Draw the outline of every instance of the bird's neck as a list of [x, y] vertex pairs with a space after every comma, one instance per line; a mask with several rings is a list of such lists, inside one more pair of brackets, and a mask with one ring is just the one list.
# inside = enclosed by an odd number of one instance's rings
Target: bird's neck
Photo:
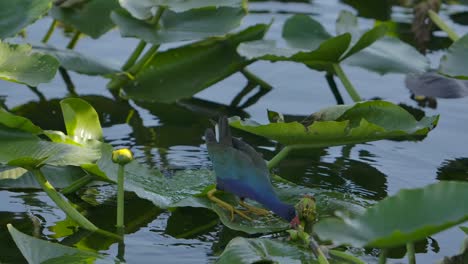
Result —
[[284, 203], [275, 196], [272, 197], [261, 197], [261, 198], [257, 200], [267, 208], [272, 211], [277, 215], [282, 218], [288, 221], [292, 220], [291, 219], [289, 212], [295, 208], [291, 205]]

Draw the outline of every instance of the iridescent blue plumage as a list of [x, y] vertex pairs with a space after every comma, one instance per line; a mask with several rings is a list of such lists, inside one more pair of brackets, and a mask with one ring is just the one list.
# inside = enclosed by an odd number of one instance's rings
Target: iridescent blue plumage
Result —
[[294, 207], [279, 200], [271, 183], [269, 172], [265, 162], [260, 154], [255, 151], [252, 147], [239, 139], [232, 137], [230, 131], [227, 118], [222, 116], [218, 122], [219, 142], [216, 139], [215, 134], [212, 129], [207, 129], [205, 136], [209, 155], [213, 164], [217, 182], [217, 189], [235, 194], [242, 199], [247, 198], [254, 200], [258, 202], [284, 219], [290, 222], [296, 217], [296, 212]]

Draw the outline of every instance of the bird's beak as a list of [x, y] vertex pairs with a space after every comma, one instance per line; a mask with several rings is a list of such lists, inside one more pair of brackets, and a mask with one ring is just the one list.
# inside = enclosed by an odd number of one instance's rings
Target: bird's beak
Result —
[[298, 227], [299, 226], [301, 222], [300, 223], [299, 216], [297, 215], [291, 220], [290, 224], [291, 228], [295, 228], [294, 229]]

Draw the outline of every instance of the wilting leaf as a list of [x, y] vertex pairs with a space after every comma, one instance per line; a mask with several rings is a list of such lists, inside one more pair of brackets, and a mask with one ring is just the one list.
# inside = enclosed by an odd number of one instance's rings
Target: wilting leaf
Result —
[[52, 4], [52, 0], [16, 0], [14, 1], [0, 1], [0, 39], [3, 39], [14, 36], [30, 24], [34, 22], [46, 13], [51, 8]]
[[[41, 189], [40, 185], [37, 182], [33, 174], [22, 168], [18, 167], [14, 167], [2, 166], [0, 169], [0, 188], [27, 189]], [[46, 177], [49, 182], [56, 188], [64, 188], [66, 187], [86, 174], [81, 168], [72, 166], [58, 167], [46, 165], [41, 168], [41, 170]]]
[[46, 83], [53, 79], [60, 63], [52, 56], [38, 52], [32, 50], [30, 45], [24, 44], [21, 45], [5, 43], [0, 41], [0, 79], [22, 83], [32, 86], [36, 86], [41, 83]]
[[242, 19], [246, 14], [246, 10], [239, 8], [222, 7], [218, 8], [210, 7], [206, 8], [190, 10], [182, 13], [176, 13], [168, 10], [164, 12], [160, 20], [159, 27], [145, 21], [139, 20], [133, 17], [123, 10], [114, 11], [111, 16], [114, 23], [118, 26], [123, 37], [135, 37], [153, 44], [159, 44], [171, 42], [190, 40], [196, 40], [212, 36], [223, 35], [239, 26]]
[[50, 13], [53, 18], [62, 22], [67, 25], [71, 25], [79, 31], [88, 35], [94, 38], [98, 38], [111, 29], [114, 25], [110, 18], [111, 11], [118, 8], [119, 4], [117, 0], [94, 0], [90, 1], [87, 1], [77, 6], [69, 7], [64, 7], [54, 6]]
[[446, 75], [458, 78], [464, 79], [468, 79], [468, 71], [465, 66], [468, 58], [468, 33], [455, 42], [450, 46], [447, 52], [441, 59], [439, 67], [439, 72]]
[[146, 68], [136, 75], [134, 80], [124, 87], [124, 90], [129, 97], [133, 99], [144, 100], [150, 100], [169, 103], [184, 98], [188, 98], [200, 91], [240, 70], [251, 62], [244, 59], [237, 54], [236, 49], [238, 44], [245, 41], [258, 39], [262, 38], [269, 25], [260, 24], [248, 28], [238, 33], [228, 35], [221, 38], [213, 38], [180, 47], [156, 54]]
[[60, 103], [68, 136], [72, 137], [75, 141], [80, 142], [85, 142], [90, 139], [98, 140], [102, 140], [102, 129], [100, 124], [98, 115], [92, 106], [85, 101], [81, 99], [77, 98], [69, 98], [61, 101]]
[[101, 59], [94, 58], [72, 50], [58, 49], [52, 46], [48, 45], [34, 45], [32, 49], [55, 57], [59, 61], [61, 66], [68, 70], [77, 72], [82, 74], [91, 75], [106, 75], [115, 73], [120, 72], [119, 66], [115, 63]]
[[184, 12], [193, 9], [201, 8], [206, 7], [239, 7], [244, 6], [247, 4], [245, 0], [187, 0], [183, 1], [163, 0], [142, 0], [138, 1], [128, 0], [119, 0], [121, 6], [128, 10], [133, 16], [139, 19], [147, 19], [155, 15], [158, 7], [163, 7], [175, 12]]
[[54, 264], [63, 263], [92, 263], [97, 259], [102, 259], [103, 257], [94, 252], [70, 247], [36, 238], [22, 233], [16, 229], [11, 224], [7, 224], [8, 230], [18, 248], [29, 263], [49, 263], [47, 264], [56, 263]]
[[385, 199], [368, 209], [361, 215], [355, 218], [345, 219], [326, 219], [321, 221], [314, 226], [314, 230], [322, 239], [331, 240], [337, 244], [347, 244], [359, 247], [365, 246], [370, 247], [386, 248], [399, 246], [409, 242], [413, 242], [437, 233], [468, 220], [468, 206], [464, 203], [453, 203], [453, 201], [466, 201], [468, 197], [468, 182], [440, 182], [423, 188], [407, 190], [402, 190], [394, 196]]
[[237, 237], [230, 241], [221, 255], [217, 263], [221, 264], [225, 263], [227, 264], [232, 263], [247, 264], [260, 262], [285, 263], [319, 263], [310, 249], [302, 248], [287, 242], [264, 238], [256, 238], [252, 239]]
[[242, 121], [236, 117], [231, 118], [230, 125], [236, 128], [261, 136], [274, 140], [286, 145], [309, 145], [309, 147], [323, 147], [359, 143], [391, 138], [402, 138], [414, 136], [424, 136], [437, 124], [438, 116], [426, 117], [418, 121], [409, 113], [401, 107], [385, 101], [370, 101], [348, 106], [339, 106], [327, 108], [311, 116], [313, 123], [310, 125], [305, 125], [298, 122], [280, 123], [271, 123], [266, 125], [262, 125], [250, 120]]
[[468, 80], [461, 80], [453, 78], [448, 77], [434, 72], [428, 72], [421, 74], [410, 74], [406, 76], [405, 83], [407, 88], [415, 95], [431, 97], [444, 98], [459, 98], [464, 97], [468, 95]]
[[[272, 215], [261, 217], [255, 217], [254, 221], [245, 220], [237, 216], [232, 222], [230, 212], [212, 203], [206, 196], [206, 192], [215, 186], [215, 178], [213, 172], [206, 170], [190, 170], [178, 171], [170, 177], [164, 177], [157, 171], [148, 169], [134, 161], [125, 166], [125, 190], [134, 192], [140, 197], [151, 201], [157, 206], [162, 208], [179, 207], [200, 207], [212, 210], [219, 216], [222, 223], [231, 229], [238, 230], [248, 233], [267, 233], [287, 229], [289, 224], [283, 220]], [[278, 177], [273, 177], [278, 196], [285, 202], [295, 204], [305, 194], [312, 194], [321, 205], [319, 212], [321, 216], [333, 215], [335, 210], [345, 210], [353, 212], [361, 212], [368, 202], [344, 194], [332, 192], [320, 189], [312, 189], [293, 184]], [[96, 164], [82, 165], [86, 170], [96, 175], [116, 181], [117, 177], [118, 165], [111, 161], [112, 145], [102, 144], [102, 156]], [[231, 194], [220, 192], [216, 196], [238, 207], [238, 200]]]

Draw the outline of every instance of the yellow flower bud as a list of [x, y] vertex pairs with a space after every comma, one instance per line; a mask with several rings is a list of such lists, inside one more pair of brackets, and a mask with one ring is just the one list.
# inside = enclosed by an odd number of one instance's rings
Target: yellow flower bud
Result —
[[114, 150], [112, 154], [112, 161], [120, 165], [125, 165], [133, 160], [133, 154], [129, 149], [125, 148], [123, 149]]

